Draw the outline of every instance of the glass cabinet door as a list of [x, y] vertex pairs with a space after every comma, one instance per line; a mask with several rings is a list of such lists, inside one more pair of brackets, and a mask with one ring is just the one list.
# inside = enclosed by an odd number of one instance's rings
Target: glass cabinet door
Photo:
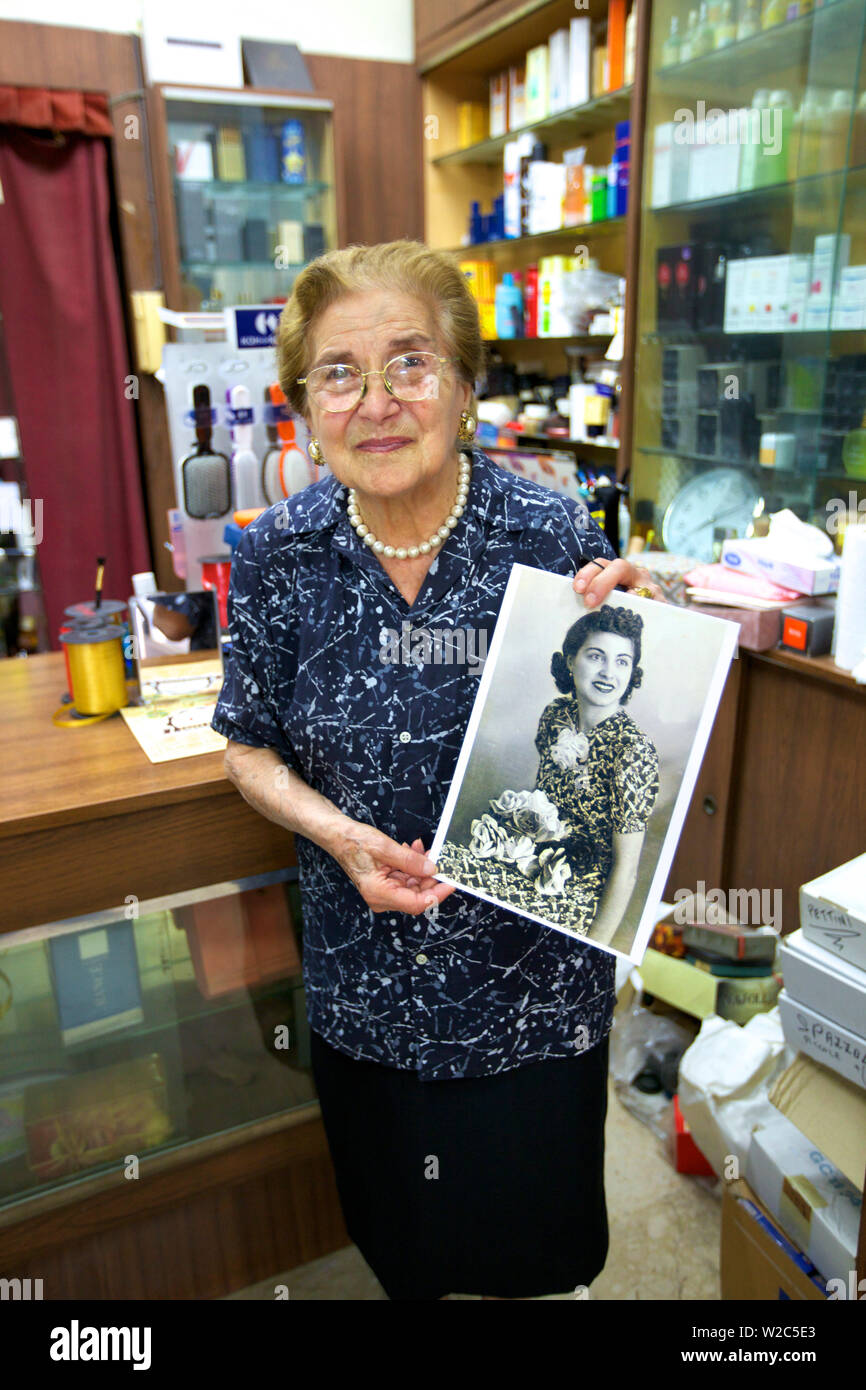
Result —
[[131, 897], [121, 909], [0, 937], [0, 1208], [124, 1165], [131, 1155], [144, 1162], [155, 1154], [208, 1140], [270, 1117], [276, 1117], [315, 1100], [301, 974], [300, 900], [294, 870], [139, 903]]
[[167, 87], [163, 90], [185, 309], [220, 309], [224, 304], [284, 302], [295, 277], [305, 263], [336, 245], [335, 182], [331, 101], [319, 97], [289, 98], [251, 92], [233, 94]]
[[833, 498], [866, 495], [844, 460], [855, 457], [866, 400], [866, 232], [863, 221], [866, 180], [866, 106], [863, 63], [865, 0], [842, 0], [814, 9], [808, 0], [725, 0], [697, 5], [687, 0], [662, 0], [654, 6], [646, 123], [633, 447], [631, 469], [633, 507], [665, 548], [711, 562], [727, 537], [746, 534], [756, 516], [788, 508], [824, 527]]

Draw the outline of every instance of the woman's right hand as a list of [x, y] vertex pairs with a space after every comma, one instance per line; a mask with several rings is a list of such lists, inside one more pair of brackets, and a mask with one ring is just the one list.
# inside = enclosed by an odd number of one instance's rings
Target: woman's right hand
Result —
[[416, 916], [454, 892], [454, 886], [438, 882], [431, 875], [436, 872], [436, 864], [425, 855], [422, 841], [416, 840], [412, 848], [398, 843], [373, 827], [348, 819], [338, 842], [330, 850], [373, 912], [398, 912]]

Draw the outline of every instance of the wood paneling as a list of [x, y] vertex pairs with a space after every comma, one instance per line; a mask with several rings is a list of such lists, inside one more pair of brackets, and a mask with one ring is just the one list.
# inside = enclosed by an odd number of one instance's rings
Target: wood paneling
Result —
[[699, 881], [703, 881], [708, 889], [722, 886], [727, 825], [729, 813], [731, 773], [735, 752], [742, 663], [740, 659], [732, 662], [709, 742], [698, 776], [664, 894], [664, 901], [672, 902], [677, 889], [695, 892]]
[[383, 242], [404, 237], [423, 238], [421, 85], [413, 65], [393, 62], [357, 60], [318, 54], [304, 54], [317, 94], [334, 101], [335, 155], [337, 160], [338, 218], [342, 244]]
[[787, 932], [799, 926], [799, 885], [866, 851], [866, 690], [851, 683], [850, 688], [781, 662], [747, 656], [732, 797], [733, 812], [730, 822], [723, 888], [782, 890], [783, 929]]
[[42, 1278], [44, 1300], [215, 1299], [348, 1245], [324, 1129], [315, 1105], [312, 1118], [263, 1138], [240, 1143], [213, 1159], [184, 1163], [182, 1151], [171, 1169], [151, 1178], [145, 1169], [134, 1184], [118, 1174], [110, 1190], [95, 1197], [80, 1195], [74, 1204], [0, 1228], [0, 1268], [6, 1278]]

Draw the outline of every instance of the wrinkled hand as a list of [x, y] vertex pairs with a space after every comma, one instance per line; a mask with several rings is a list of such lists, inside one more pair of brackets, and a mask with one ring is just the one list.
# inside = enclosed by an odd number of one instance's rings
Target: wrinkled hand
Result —
[[583, 597], [586, 607], [599, 606], [618, 585], [625, 585], [630, 592], [642, 586], [650, 589], [653, 599], [662, 602], [667, 602], [662, 590], [653, 580], [649, 572], [624, 558], [619, 558], [612, 561], [601, 560], [604, 570], [591, 561], [578, 570], [573, 582], [574, 590]]
[[432, 877], [437, 867], [426, 855], [422, 840], [417, 838], [412, 847], [401, 845], [376, 829], [357, 822], [351, 823], [335, 856], [369, 907], [375, 912], [399, 912], [417, 916], [429, 907], [442, 901], [454, 890], [453, 885], [440, 883]]

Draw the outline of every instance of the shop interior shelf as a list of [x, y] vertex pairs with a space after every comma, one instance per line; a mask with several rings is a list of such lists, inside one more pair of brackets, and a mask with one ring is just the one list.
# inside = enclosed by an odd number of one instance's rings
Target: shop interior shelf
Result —
[[819, 470], [803, 467], [788, 469], [761, 465], [754, 459], [746, 461], [679, 451], [658, 446], [636, 445], [634, 447], [637, 453], [664, 458], [673, 458], [710, 468], [728, 467], [740, 468], [745, 472], [750, 472], [761, 478], [780, 476], [793, 479], [801, 479], [804, 484], [825, 479], [835, 482], [846, 481], [852, 485], [857, 481], [843, 471]]
[[[706, 199], [690, 200], [650, 208], [654, 216], [701, 214], [706, 211], [742, 206], [744, 212], [752, 212], [764, 205], [769, 206], [790, 202], [794, 205], [801, 196], [807, 201], [811, 193], [828, 195], [830, 181], [846, 179], [846, 169], [830, 170], [756, 188], [740, 190]], [[847, 169], [847, 191], [849, 195], [866, 187], [866, 165], [857, 165]], [[835, 202], [838, 195], [834, 189], [831, 196]]]
[[452, 254], [460, 256], [471, 256], [491, 251], [498, 251], [509, 248], [525, 247], [535, 252], [544, 241], [552, 239], [555, 245], [565, 237], [575, 238], [577, 242], [586, 237], [599, 237], [616, 235], [624, 232], [626, 220], [624, 215], [557, 229], [518, 238], [508, 238], [449, 248]]
[[177, 187], [194, 187], [207, 194], [218, 197], [231, 197], [240, 194], [261, 194], [285, 196], [315, 196], [328, 190], [332, 186], [324, 181], [311, 181], [294, 184], [278, 181], [269, 182], [238, 180], [199, 180], [181, 179], [175, 181]]
[[768, 73], [809, 65], [813, 50], [813, 27], [820, 23], [820, 48], [823, 54], [837, 52], [848, 47], [859, 38], [855, 24], [863, 18], [864, 0], [835, 0], [835, 3], [770, 28], [705, 55], [682, 63], [657, 68], [653, 75], [654, 81], [662, 87], [686, 89], [692, 98], [696, 92], [707, 97], [714, 83], [725, 90], [742, 89], [766, 83]]
[[294, 271], [299, 272], [303, 267], [303, 263], [294, 263], [277, 267], [273, 258], [268, 260], [206, 261], [193, 261], [181, 260], [180, 264], [183, 269], [199, 273], [222, 269], [267, 269], [281, 273]]
[[578, 140], [581, 134], [608, 128], [629, 117], [632, 89], [630, 85], [616, 91], [599, 95], [587, 103], [550, 115], [542, 120], [516, 128], [501, 136], [493, 137], [466, 147], [438, 156], [430, 162], [438, 166], [452, 166], [476, 163], [497, 164], [501, 161], [505, 145], [527, 132], [537, 133], [539, 138], [553, 141]]

